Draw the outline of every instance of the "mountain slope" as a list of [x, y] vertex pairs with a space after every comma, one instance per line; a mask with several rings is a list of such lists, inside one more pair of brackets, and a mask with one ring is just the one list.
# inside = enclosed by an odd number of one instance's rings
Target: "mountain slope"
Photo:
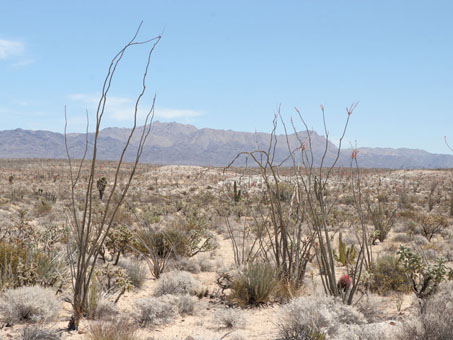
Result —
[[[269, 148], [270, 135], [266, 133], [235, 132], [230, 130], [198, 129], [194, 126], [176, 123], [165, 123], [155, 122], [142, 156], [142, 161], [147, 163], [164, 164], [175, 164], [225, 166], [230, 163], [239, 152], [244, 151], [265, 150]], [[17, 129], [13, 130], [0, 131], [0, 158], [66, 158], [64, 135], [47, 131], [34, 131]], [[359, 165], [363, 167], [396, 168], [438, 168], [453, 167], [453, 155], [432, 154], [422, 150], [410, 149], [368, 148], [360, 148], [358, 156]], [[127, 140], [130, 130], [126, 128], [106, 128], [101, 131], [98, 143], [98, 154], [100, 159], [113, 160], [118, 159], [125, 141]], [[288, 136], [288, 142], [285, 136], [277, 136], [275, 161], [280, 162], [288, 156], [288, 143], [292, 150], [299, 145], [298, 138], [306, 142], [306, 132], [301, 132], [297, 138], [294, 134]], [[81, 158], [85, 149], [85, 135], [73, 133], [67, 136], [70, 153], [73, 158]], [[320, 164], [320, 157], [325, 147], [325, 138], [312, 131], [312, 147], [316, 165]], [[134, 160], [134, 152], [139, 141], [141, 128], [131, 142], [131, 149], [126, 155], [126, 161]], [[337, 147], [329, 142], [327, 155], [324, 164], [329, 165], [336, 157]], [[348, 166], [352, 150], [346, 149], [341, 152], [339, 165]], [[94, 134], [89, 134], [89, 156], [93, 143]], [[237, 161], [234, 165], [245, 165], [245, 156]], [[252, 164], [250, 158], [247, 164]]]

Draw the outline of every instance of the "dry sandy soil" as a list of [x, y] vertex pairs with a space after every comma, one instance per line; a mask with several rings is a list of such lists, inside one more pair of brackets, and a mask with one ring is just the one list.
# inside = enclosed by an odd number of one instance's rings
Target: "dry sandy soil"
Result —
[[[224, 208], [225, 201], [233, 207], [233, 186], [234, 180], [241, 188], [244, 201], [263, 190], [262, 178], [254, 171], [186, 166], [160, 166], [140, 165], [130, 189], [118, 224], [133, 228], [148, 211], [160, 218], [152, 222], [164, 228], [178, 220], [185, 206], [191, 205], [202, 211], [209, 231], [212, 235], [215, 247], [204, 253], [195, 255], [190, 261], [200, 264], [202, 268], [191, 270], [193, 277], [201, 283], [202, 290], [208, 292], [196, 299], [193, 312], [183, 315], [179, 314], [166, 323], [153, 325], [138, 326], [136, 301], [154, 295], [158, 282], [147, 268], [146, 280], [141, 288], [133, 287], [123, 295], [115, 306], [117, 320], [122, 317], [130, 318], [138, 327], [137, 334], [143, 339], [238, 339], [279, 339], [284, 305], [289, 300], [277, 295], [271, 298], [269, 302], [256, 306], [240, 306], [228, 298], [228, 289], [224, 293], [217, 283], [218, 273], [236, 271], [232, 243], [225, 222], [219, 211]], [[372, 246], [373, 256], [375, 260], [387, 255], [396, 256], [400, 244], [413, 245], [424, 254], [427, 261], [433, 262], [438, 255], [448, 259], [446, 265], [451, 267], [453, 263], [452, 224], [450, 209], [452, 191], [450, 171], [430, 170], [397, 171], [364, 169], [361, 174], [362, 178], [361, 188], [364, 196], [368, 194], [372, 202], [377, 202], [379, 194], [386, 207], [395, 208], [395, 220], [388, 235], [383, 242], [377, 241]], [[0, 236], [7, 238], [6, 230], [12, 230], [22, 223], [42, 234], [53, 225], [63, 234], [68, 224], [70, 197], [69, 167], [66, 161], [46, 160], [0, 160]], [[356, 297], [370, 302], [375, 315], [381, 315], [376, 322], [381, 324], [380, 332], [391, 334], [400, 323], [417, 315], [418, 302], [410, 288], [403, 292], [391, 291], [381, 292], [362, 286]], [[339, 230], [347, 245], [357, 244], [352, 225], [344, 221], [355, 213], [348, 186], [348, 169], [332, 177], [332, 183], [345, 183], [342, 190], [335, 191], [335, 208], [343, 217], [333, 222], [331, 230], [332, 243], [337, 250]], [[72, 312], [70, 303], [64, 301], [64, 297], [71, 297], [70, 277], [57, 296], [61, 300], [62, 308], [57, 319], [44, 325], [46, 329], [60, 330], [61, 339], [90, 339], [90, 327], [100, 320], [82, 319], [79, 331], [64, 331]], [[291, 293], [291, 298], [302, 296], [323, 296], [323, 291], [318, 267], [314, 258], [307, 266], [303, 287]], [[412, 215], [417, 212], [442, 216], [448, 219], [448, 224], [428, 241], [412, 219]], [[4, 322], [0, 332], [0, 339], [22, 339], [22, 330], [30, 324], [24, 321], [9, 325]], [[240, 311], [242, 323], [235, 327], [229, 328], [219, 320], [218, 311], [232, 309]], [[115, 162], [100, 162], [97, 166], [96, 178], [107, 177], [106, 195], [110, 191]], [[240, 228], [244, 219], [229, 215], [233, 228]], [[336, 268], [338, 278], [347, 271], [339, 262]], [[121, 258], [133, 258], [137, 255], [127, 251]], [[64, 252], [64, 240], [54, 246]], [[179, 267], [170, 260], [168, 271]], [[86, 168], [81, 176], [85, 181], [88, 172]], [[374, 226], [367, 220], [371, 231]]]

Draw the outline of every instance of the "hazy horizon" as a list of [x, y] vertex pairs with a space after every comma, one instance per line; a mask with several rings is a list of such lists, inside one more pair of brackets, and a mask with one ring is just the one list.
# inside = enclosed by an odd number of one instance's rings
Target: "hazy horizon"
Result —
[[[0, 114], [3, 131], [18, 128], [62, 132], [64, 127], [64, 104], [68, 107], [69, 132], [85, 131], [85, 109], [93, 116], [100, 91], [110, 59], [132, 36], [141, 20], [145, 21], [138, 38], [145, 39], [164, 33], [152, 59], [145, 104], [149, 104], [153, 95], [157, 94], [156, 119], [166, 122], [173, 121], [206, 128], [251, 132], [270, 132], [275, 109], [281, 104], [283, 117], [287, 120], [296, 115], [293, 106], [300, 109], [310, 128], [324, 135], [319, 105], [325, 105], [328, 128], [332, 142], [336, 141], [341, 132], [346, 115], [345, 107], [359, 101], [346, 135], [346, 145], [357, 142], [358, 147], [412, 148], [445, 154], [451, 153], [443, 141], [444, 135], [453, 141], [453, 109], [450, 99], [453, 88], [453, 28], [449, 16], [453, 8], [453, 3], [446, 1], [414, 1], [409, 4], [391, 1], [365, 2], [357, 0], [339, 3], [334, 1], [315, 3], [307, 1], [289, 1], [281, 4], [259, 1], [216, 3], [205, 1], [136, 1], [127, 5], [119, 1], [64, 3], [53, 1], [7, 3], [0, 14], [0, 73]], [[125, 56], [114, 82], [103, 127], [130, 126], [131, 108], [139, 89], [146, 50], [140, 48]]]

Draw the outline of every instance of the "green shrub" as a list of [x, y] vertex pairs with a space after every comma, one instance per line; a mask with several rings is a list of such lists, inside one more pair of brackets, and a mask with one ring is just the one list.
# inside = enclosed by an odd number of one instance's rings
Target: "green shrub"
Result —
[[391, 291], [402, 292], [408, 292], [410, 289], [410, 282], [407, 277], [406, 272], [396, 257], [389, 255], [383, 256], [377, 259], [376, 262], [372, 268], [371, 290], [379, 294], [384, 295]]
[[48, 201], [45, 199], [39, 199], [35, 204], [34, 208], [36, 212], [39, 216], [44, 216], [48, 214], [49, 214], [52, 209], [52, 204]]
[[435, 293], [440, 283], [446, 279], [453, 280], [453, 269], [445, 266], [446, 259], [438, 258], [435, 264], [433, 265], [428, 264], [420, 255], [401, 245], [398, 251], [399, 260], [411, 282], [411, 287], [418, 298], [422, 299], [426, 298]]
[[276, 288], [278, 282], [275, 271], [269, 264], [257, 263], [251, 263], [244, 268], [233, 278], [231, 286], [231, 293], [229, 297], [231, 300], [242, 305], [255, 305], [265, 303], [269, 301], [275, 288]]
[[8, 242], [4, 241], [0, 241], [0, 284], [2, 288], [16, 288], [24, 286], [40, 285], [46, 287], [51, 287], [64, 284], [66, 280], [67, 269], [61, 254], [55, 251], [50, 251], [44, 252], [33, 245], [25, 245], [25, 242], [18, 239], [13, 239]]

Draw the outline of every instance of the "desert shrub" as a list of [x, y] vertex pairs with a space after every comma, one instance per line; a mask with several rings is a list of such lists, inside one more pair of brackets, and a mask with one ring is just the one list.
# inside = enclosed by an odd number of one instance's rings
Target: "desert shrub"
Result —
[[372, 291], [382, 295], [392, 291], [402, 292], [406, 292], [410, 290], [410, 282], [407, 277], [406, 272], [395, 256], [387, 255], [377, 259], [376, 262], [371, 269], [372, 278], [370, 287]]
[[124, 268], [118, 266], [114, 266], [109, 263], [105, 263], [102, 267], [96, 268], [95, 272], [96, 274], [96, 279], [99, 283], [100, 291], [105, 294], [108, 294], [116, 304], [124, 293], [132, 288], [132, 284], [129, 279]]
[[21, 261], [26, 257], [27, 252], [24, 245], [22, 241], [12, 242], [0, 241], [0, 263], [1, 285], [3, 287], [18, 287], [18, 266]]
[[354, 197], [351, 195], [343, 195], [340, 199], [340, 203], [343, 204], [348, 205], [352, 205], [350, 206], [354, 205]]
[[[291, 198], [293, 195], [295, 191], [295, 185], [288, 182], [283, 182], [283, 181], [278, 183], [279, 188], [278, 189], [279, 194], [278, 197], [280, 201], [285, 202], [290, 202]], [[275, 193], [276, 190], [275, 185], [274, 186], [273, 184], [272, 189]]]
[[38, 216], [44, 216], [49, 214], [52, 209], [52, 205], [51, 202], [50, 202], [45, 199], [41, 199], [36, 202], [34, 207], [35, 211]]
[[425, 339], [438, 340], [449, 339], [453, 339], [453, 282], [449, 282], [441, 285], [437, 293], [428, 299], [424, 307], [424, 311], [421, 317], [425, 335]]
[[244, 314], [240, 311], [232, 308], [228, 308], [226, 309], [222, 309], [217, 311], [214, 315], [214, 320], [222, 325], [222, 327], [229, 328], [240, 328], [245, 326], [246, 322], [246, 320]]
[[[396, 223], [393, 228], [393, 231], [396, 233], [407, 233], [409, 229], [407, 224], [405, 223]], [[401, 217], [401, 212], [400, 215]]]
[[40, 327], [33, 326], [29, 326], [25, 328], [24, 328], [22, 333], [22, 337], [21, 340], [56, 340], [60, 339], [60, 336], [56, 331], [52, 330], [44, 329]]
[[275, 271], [269, 264], [259, 263], [251, 263], [238, 272], [233, 279], [231, 283], [231, 293], [229, 297], [231, 300], [242, 305], [253, 305], [265, 303], [269, 301], [273, 292], [276, 287], [278, 282]]
[[177, 240], [170, 240], [174, 244], [178, 244], [181, 246], [176, 248], [176, 255], [181, 256], [191, 257], [199, 253], [207, 252], [216, 248], [217, 246], [215, 242], [214, 235], [209, 231], [209, 227], [207, 214], [197, 207], [190, 205], [183, 210], [183, 218], [176, 223], [170, 226], [170, 230], [173, 230], [175, 236], [179, 236]]
[[412, 289], [418, 298], [424, 299], [435, 293], [440, 283], [446, 279], [453, 280], [453, 269], [445, 266], [446, 260], [441, 258], [437, 259], [434, 265], [429, 264], [422, 258], [420, 254], [414, 252], [408, 248], [401, 245], [398, 251], [399, 260], [411, 282]]
[[135, 236], [136, 238], [134, 245], [135, 250], [145, 259], [152, 275], [157, 279], [158, 279], [165, 269], [168, 261], [173, 252], [170, 244], [167, 240], [167, 233], [160, 229], [151, 225], [146, 224], [137, 231]]
[[210, 258], [205, 254], [201, 254], [196, 257], [195, 258], [200, 267], [201, 272], [214, 272], [219, 265], [219, 263], [223, 263], [222, 259], [218, 259], [217, 261]]
[[109, 322], [104, 321], [95, 323], [90, 325], [88, 330], [88, 334], [87, 336], [88, 340], [138, 340], [140, 339], [137, 334], [137, 327], [130, 321], [126, 319], [122, 319]]
[[167, 323], [174, 319], [177, 315], [178, 311], [178, 306], [174, 303], [175, 301], [165, 296], [161, 297], [151, 297], [145, 298], [138, 300], [135, 304], [138, 311], [137, 318], [141, 325], [145, 326], [149, 324], [154, 325], [158, 325]]
[[378, 309], [378, 306], [382, 304], [383, 298], [375, 295], [370, 295], [368, 294], [360, 299], [355, 305], [356, 309], [363, 314], [369, 323], [381, 322], [386, 319], [386, 314], [381, 311], [383, 310]]
[[95, 319], [99, 319], [103, 320], [112, 318], [114, 316], [118, 313], [114, 303], [103, 296], [102, 296], [97, 300], [96, 304], [92, 318]]
[[391, 208], [390, 205], [383, 204], [380, 200], [378, 204], [373, 204], [369, 201], [367, 205], [368, 217], [373, 225], [375, 230], [373, 244], [377, 238], [381, 243], [385, 240], [395, 221], [396, 217], [396, 209]]
[[440, 215], [426, 214], [419, 214], [416, 219], [421, 226], [421, 230], [422, 234], [426, 237], [429, 242], [435, 234], [439, 234], [448, 227], [448, 219], [445, 217]]
[[427, 299], [421, 314], [417, 317], [407, 321], [403, 324], [402, 331], [395, 339], [402, 340], [442, 340], [453, 339], [453, 330], [452, 326], [453, 322], [453, 313], [451, 312], [453, 309], [453, 283], [450, 282], [441, 284], [437, 293]]
[[177, 300], [178, 312], [183, 315], [186, 314], [193, 314], [195, 310], [195, 306], [197, 301], [198, 301], [198, 298], [188, 295], [179, 295], [178, 297], [177, 295]]
[[410, 234], [403, 233], [399, 233], [395, 235], [394, 236], [392, 239], [393, 242], [402, 243], [406, 243], [411, 242], [414, 238], [414, 236]]
[[163, 274], [158, 281], [154, 294], [156, 296], [160, 296], [168, 294], [179, 295], [196, 295], [200, 291], [201, 287], [201, 283], [193, 277], [193, 275], [188, 272], [182, 271], [174, 271]]
[[415, 244], [420, 246], [428, 244], [429, 242], [426, 238], [425, 236], [421, 235], [414, 235], [413, 240], [413, 241]]
[[280, 340], [323, 340], [329, 338], [335, 339], [341, 325], [360, 325], [365, 323], [365, 317], [354, 308], [335, 301], [333, 297], [302, 297], [296, 299], [285, 305], [281, 316], [280, 329]]
[[108, 319], [117, 314], [117, 311], [114, 303], [109, 299], [108, 292], [104, 292], [101, 285], [100, 285], [96, 276], [94, 276], [90, 283], [87, 295], [87, 300], [85, 306], [85, 311], [84, 316], [90, 319]]
[[185, 271], [193, 273], [199, 273], [201, 270], [200, 264], [193, 258], [181, 258], [174, 262], [173, 266], [176, 270]]
[[134, 240], [134, 235], [132, 231], [128, 227], [124, 225], [116, 225], [110, 229], [106, 239], [104, 245], [111, 255], [111, 260], [116, 266], [118, 263], [121, 255], [124, 254], [130, 250]]
[[161, 221], [161, 217], [164, 213], [163, 209], [159, 206], [157, 207], [148, 207], [147, 210], [146, 208], [142, 214], [143, 217], [147, 223], [151, 224], [158, 223]]
[[15, 289], [6, 290], [3, 295], [0, 301], [0, 311], [2, 314], [4, 319], [8, 324], [12, 324], [23, 321], [34, 322], [43, 322], [53, 320], [58, 314], [61, 306], [60, 302], [55, 295], [54, 291], [48, 288], [44, 288], [37, 286], [31, 287], [23, 287]]
[[129, 279], [133, 286], [137, 288], [141, 288], [146, 280], [147, 270], [145, 265], [141, 261], [132, 259], [121, 259], [118, 264], [124, 269]]
[[36, 248], [36, 245], [31, 245], [19, 239], [13, 239], [8, 242], [4, 241], [0, 241], [0, 283], [2, 288], [17, 288], [23, 286], [27, 286], [40, 285], [46, 287], [51, 287], [64, 284], [68, 275], [64, 259], [61, 253], [54, 250], [43, 251]]

